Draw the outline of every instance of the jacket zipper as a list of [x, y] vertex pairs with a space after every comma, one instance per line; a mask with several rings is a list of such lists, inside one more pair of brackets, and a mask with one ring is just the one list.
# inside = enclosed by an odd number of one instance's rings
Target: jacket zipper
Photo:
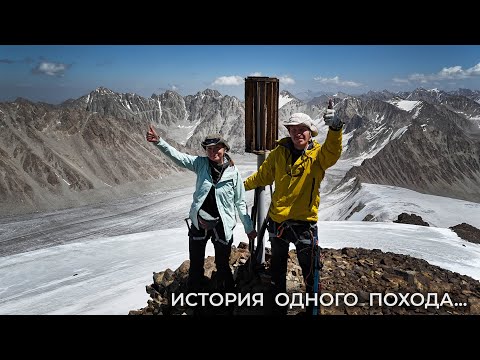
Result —
[[313, 178], [312, 188], [311, 189], [310, 200], [309, 207], [311, 207], [313, 199], [313, 193], [315, 185], [316, 180], [317, 179]]

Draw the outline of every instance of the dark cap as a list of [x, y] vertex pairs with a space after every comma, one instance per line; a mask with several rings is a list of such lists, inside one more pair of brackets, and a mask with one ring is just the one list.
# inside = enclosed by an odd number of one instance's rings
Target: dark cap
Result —
[[213, 146], [218, 144], [222, 144], [225, 146], [226, 150], [227, 151], [231, 150], [228, 144], [223, 138], [221, 134], [210, 134], [205, 137], [201, 144], [204, 149], [208, 146]]

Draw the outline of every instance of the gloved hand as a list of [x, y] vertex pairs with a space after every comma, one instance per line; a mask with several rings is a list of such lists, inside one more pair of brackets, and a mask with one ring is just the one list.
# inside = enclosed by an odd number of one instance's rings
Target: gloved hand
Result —
[[332, 130], [339, 130], [343, 127], [343, 123], [335, 113], [335, 110], [331, 109], [327, 109], [323, 117], [324, 117], [325, 124], [329, 126]]

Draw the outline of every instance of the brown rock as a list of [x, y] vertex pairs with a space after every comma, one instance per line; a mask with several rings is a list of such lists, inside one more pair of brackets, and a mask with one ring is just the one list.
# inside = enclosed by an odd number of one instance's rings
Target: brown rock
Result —
[[[340, 250], [323, 249], [322, 254], [323, 267], [320, 278], [320, 292], [334, 295], [354, 293], [359, 301], [351, 306], [343, 303], [343, 297], [339, 298], [339, 306], [320, 306], [320, 315], [339, 314], [403, 315], [414, 314], [480, 314], [480, 283], [472, 278], [431, 265], [424, 260], [404, 255], [383, 252], [379, 250], [369, 250], [358, 248], [345, 248]], [[248, 260], [243, 264], [245, 249], [232, 249], [232, 258], [237, 260], [230, 266], [235, 272], [236, 294], [263, 293], [264, 306], [251, 306], [234, 304], [232, 308], [207, 306], [201, 309], [201, 315], [229, 314], [238, 315], [250, 314], [261, 315], [270, 314], [273, 301], [270, 291], [270, 264], [269, 260], [253, 274], [249, 273]], [[145, 287], [151, 298], [144, 309], [132, 310], [129, 314], [186, 315], [199, 314], [199, 309], [186, 306], [170, 306], [171, 293], [179, 294], [185, 291], [188, 271], [188, 262], [184, 262], [175, 272], [169, 269], [154, 274], [154, 283]], [[290, 251], [287, 266], [287, 294], [292, 298], [292, 293], [304, 293], [305, 287], [300, 267], [294, 251]], [[216, 293], [214, 257], [208, 257], [205, 261], [206, 276], [205, 289], [207, 293]], [[447, 293], [454, 304], [450, 306], [445, 303], [438, 309], [434, 306], [425, 307], [429, 293], [436, 293], [439, 304]], [[370, 305], [370, 297], [372, 293], [379, 293], [383, 297], [388, 293], [394, 293], [386, 300], [391, 306], [387, 306], [383, 300], [380, 306], [376, 301]], [[288, 310], [288, 314], [296, 314], [304, 312], [299, 306]], [[411, 296], [420, 293], [413, 299], [417, 305], [423, 298], [424, 302], [417, 306], [412, 304]], [[165, 285], [160, 294], [155, 287], [159, 283]], [[347, 302], [353, 301], [351, 296]], [[467, 306], [459, 305], [467, 302]], [[402, 301], [405, 296], [407, 301]]]
[[466, 223], [463, 223], [449, 228], [452, 230], [461, 238], [468, 241], [475, 243], [480, 243], [480, 229]]
[[423, 226], [429, 226], [429, 224], [423, 220], [420, 216], [413, 214], [401, 213], [403, 214], [398, 215], [398, 219], [392, 222], [396, 223], [400, 223], [416, 225]]
[[472, 297], [469, 297], [467, 303], [470, 309], [470, 314], [475, 315], [480, 315], [480, 299], [477, 297]]

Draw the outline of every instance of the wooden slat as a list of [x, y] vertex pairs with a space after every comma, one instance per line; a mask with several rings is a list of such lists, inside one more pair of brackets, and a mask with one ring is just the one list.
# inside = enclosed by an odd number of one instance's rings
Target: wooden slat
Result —
[[251, 153], [255, 149], [253, 148], [254, 144], [253, 139], [254, 138], [253, 127], [254, 122], [253, 119], [253, 100], [252, 87], [253, 83], [250, 81], [246, 81], [245, 84], [245, 152]]
[[267, 122], [268, 118], [267, 117], [266, 106], [267, 90], [266, 92], [267, 83], [265, 82], [261, 82], [260, 85], [261, 89], [261, 93], [259, 98], [259, 102], [260, 106], [259, 105], [260, 117], [260, 128], [262, 132], [261, 135], [260, 147], [259, 150], [265, 150], [266, 148], [266, 140], [267, 126]]
[[271, 150], [276, 146], [275, 142], [278, 136], [278, 110], [279, 88], [279, 82], [277, 78], [261, 77], [249, 77], [245, 79], [245, 152], [261, 153], [267, 150]]

